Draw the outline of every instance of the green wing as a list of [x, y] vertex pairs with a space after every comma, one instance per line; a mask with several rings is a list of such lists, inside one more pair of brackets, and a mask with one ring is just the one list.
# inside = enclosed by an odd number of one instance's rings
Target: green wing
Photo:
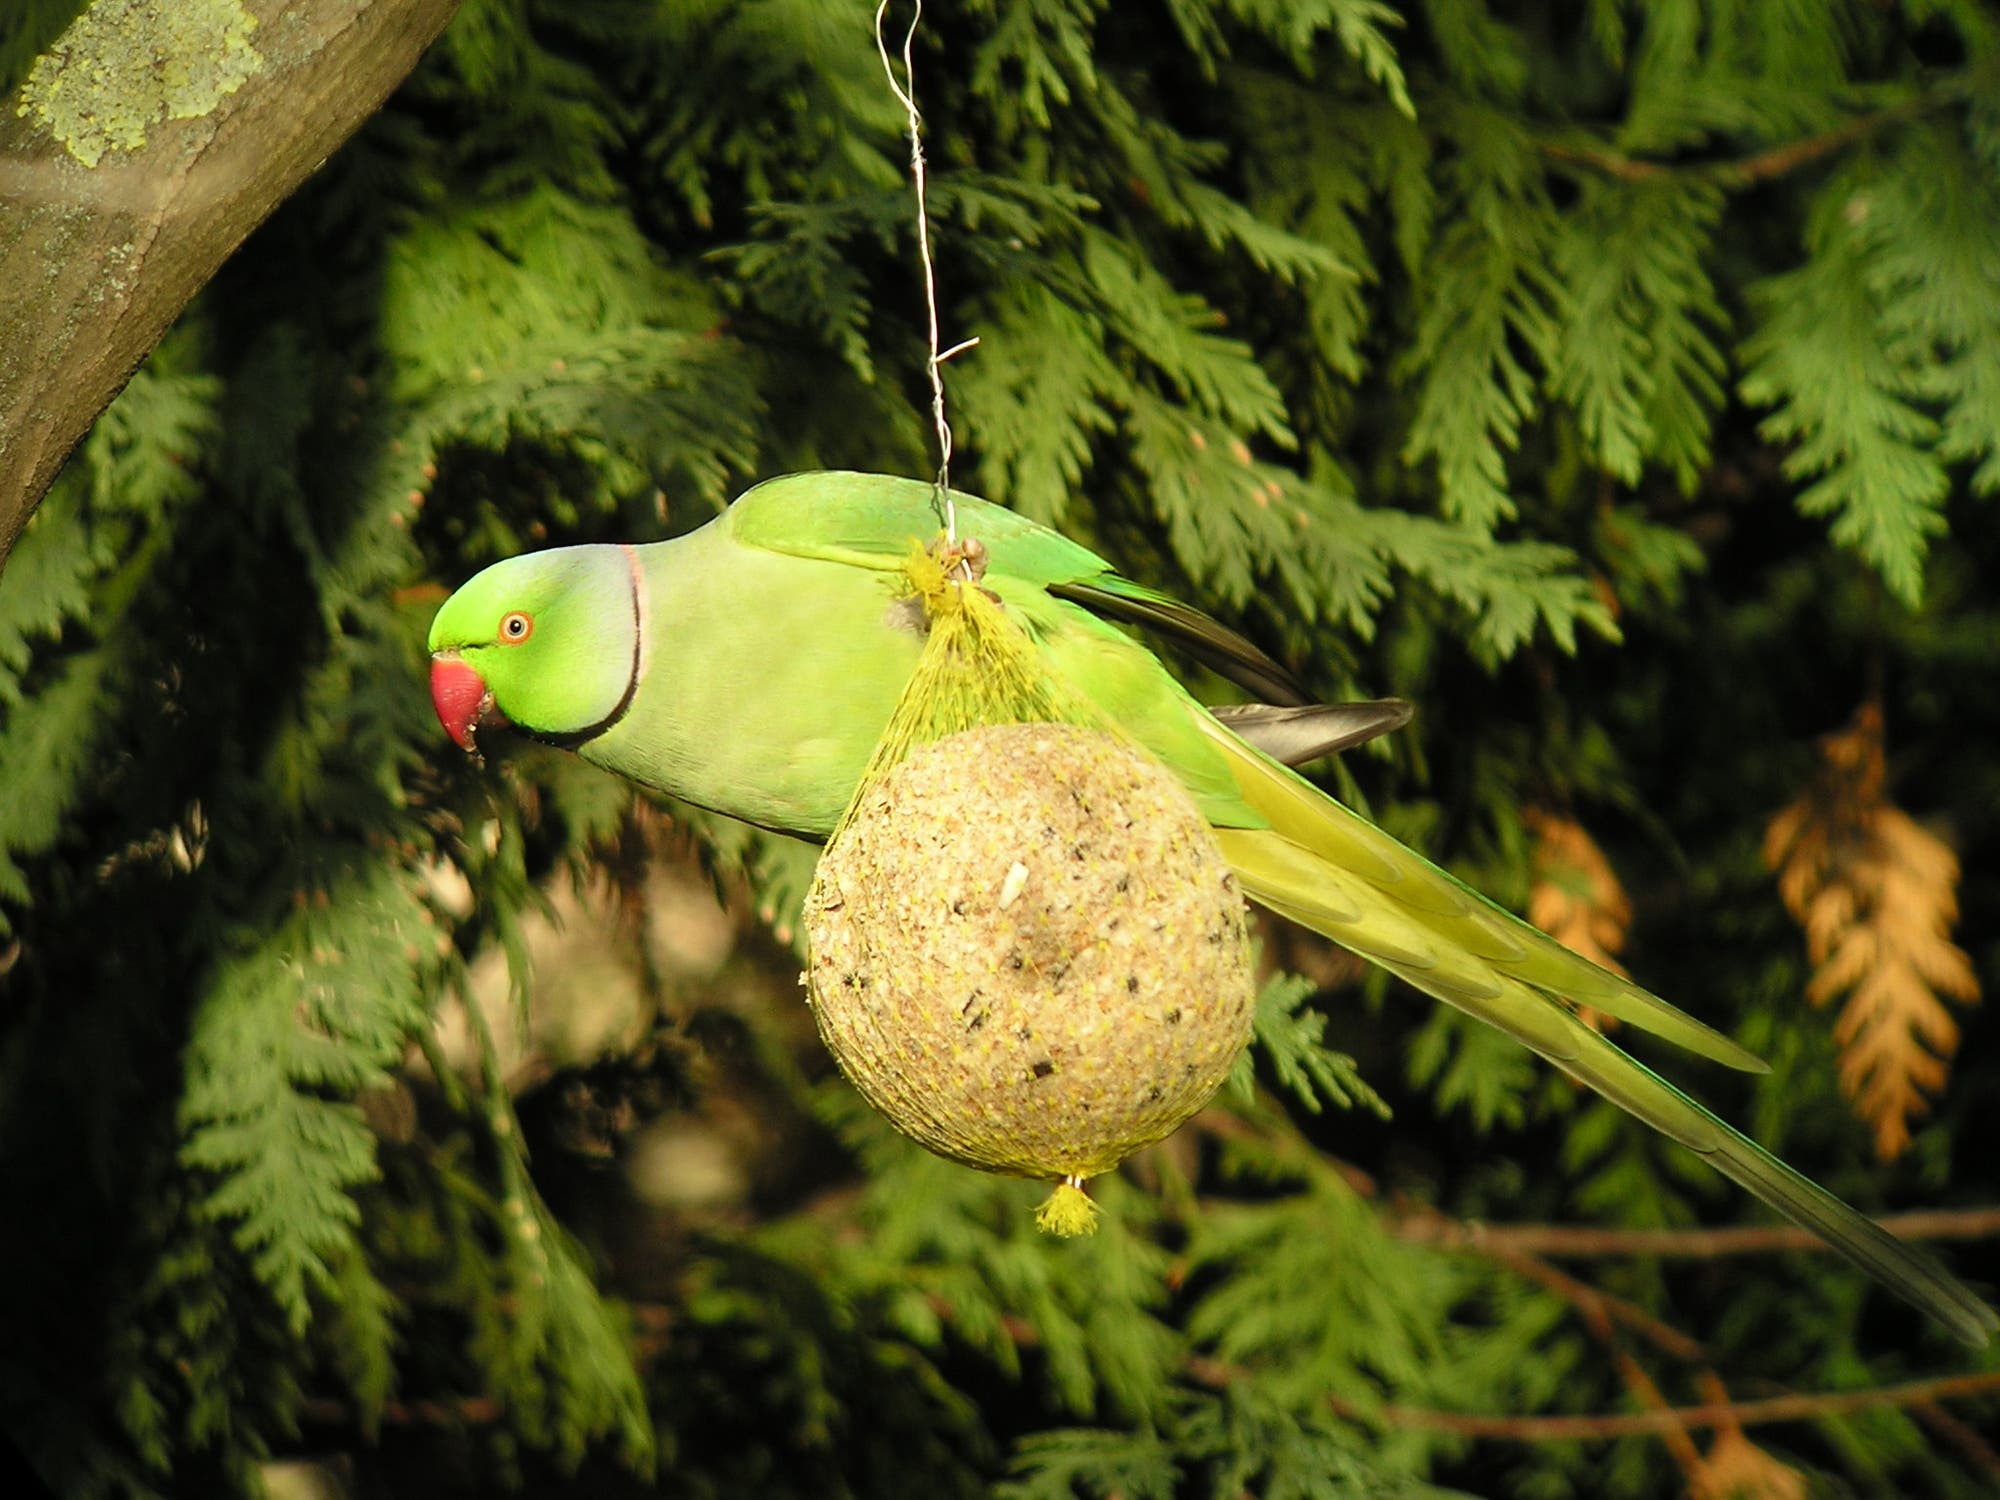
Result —
[[[941, 530], [942, 516], [933, 503], [937, 491], [930, 482], [885, 475], [831, 471], [784, 476], [759, 484], [737, 499], [725, 514], [731, 535], [739, 542], [771, 551], [882, 571], [899, 567], [912, 541], [927, 543]], [[994, 570], [1038, 587], [1115, 576], [1109, 564], [1086, 548], [1005, 508], [954, 490], [953, 497], [961, 532], [986, 544]]]
[[[954, 490], [959, 530], [987, 546], [991, 572], [1083, 607], [1095, 616], [1140, 626], [1157, 632], [1264, 703], [1283, 706], [1310, 705], [1312, 696], [1295, 675], [1239, 633], [1176, 599], [1119, 576], [1106, 561], [1083, 546], [1003, 507]], [[934, 484], [887, 475], [835, 471], [786, 476], [761, 483], [738, 499], [726, 514], [731, 535], [741, 543], [776, 552], [878, 570], [899, 566], [912, 541], [927, 542], [942, 528]]]

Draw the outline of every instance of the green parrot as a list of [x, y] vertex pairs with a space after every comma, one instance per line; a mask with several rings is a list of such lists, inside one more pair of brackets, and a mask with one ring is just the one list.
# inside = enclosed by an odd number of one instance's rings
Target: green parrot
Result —
[[[1578, 1019], [1586, 1005], [1736, 1069], [1763, 1071], [1759, 1059], [1685, 1012], [1586, 960], [1487, 900], [1308, 783], [1287, 766], [1402, 721], [1403, 704], [1312, 707], [1292, 677], [1238, 634], [1163, 595], [1119, 577], [1091, 551], [1006, 509], [955, 493], [958, 532], [988, 549], [983, 585], [1035, 641], [1047, 664], [1181, 778], [1210, 823], [1247, 896], [1494, 1026], [1707, 1161], [1774, 1209], [1815, 1234], [1967, 1342], [1982, 1346], [2000, 1318], [1960, 1281], [1719, 1119]], [[900, 596], [909, 547], [939, 533], [935, 487], [923, 481], [856, 473], [812, 473], [778, 478], [751, 489], [711, 523], [667, 543], [564, 547], [505, 560], [476, 575], [442, 605], [430, 631], [433, 703], [448, 734], [469, 751], [479, 730], [507, 726], [640, 783], [765, 828], [823, 841], [839, 820], [924, 645], [924, 613]], [[1268, 701], [1217, 715], [1192, 698], [1123, 624], [1153, 628]]]

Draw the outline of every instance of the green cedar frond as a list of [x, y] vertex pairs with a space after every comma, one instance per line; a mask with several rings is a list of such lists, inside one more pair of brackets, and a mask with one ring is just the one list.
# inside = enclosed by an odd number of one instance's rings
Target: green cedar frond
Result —
[[473, 97], [493, 98], [531, 72], [538, 61], [528, 22], [527, 6], [519, 0], [472, 0], [464, 6], [461, 24], [452, 25], [440, 43], [440, 62], [450, 69]]
[[747, 298], [781, 323], [810, 329], [867, 381], [876, 378], [867, 333], [872, 309], [865, 280], [848, 256], [844, 241], [851, 228], [851, 216], [833, 213], [815, 204], [766, 208], [759, 216], [759, 239], [733, 250], [731, 257]]
[[543, 184], [513, 195], [459, 205], [455, 212], [421, 220], [394, 243], [382, 290], [383, 324], [393, 358], [393, 394], [404, 400], [423, 399], [445, 386], [480, 381], [488, 371], [511, 364], [522, 348], [585, 350], [604, 337], [642, 327], [703, 333], [717, 322], [717, 311], [696, 285], [665, 270], [628, 215]]
[[1872, 248], [1869, 278], [1881, 301], [1885, 338], [1936, 354], [1923, 388], [1942, 411], [1936, 452], [1944, 461], [1974, 465], [1970, 482], [1978, 494], [2000, 493], [2000, 181], [1970, 160], [1957, 131], [1926, 125], [1910, 130], [1894, 169], [1867, 198], [1859, 229]]
[[1439, 1329], [1459, 1290], [1430, 1257], [1387, 1235], [1371, 1209], [1331, 1172], [1323, 1172], [1307, 1190], [1264, 1203], [1211, 1206], [1196, 1223], [1188, 1251], [1193, 1285], [1205, 1287], [1187, 1316], [1188, 1334], [1222, 1361], [1254, 1370], [1264, 1391], [1287, 1405], [1308, 1406], [1332, 1389], [1361, 1402], [1381, 1383], [1405, 1389], [1425, 1387], [1429, 1368], [1444, 1356]]
[[1660, 523], [1634, 506], [1613, 506], [1603, 511], [1596, 522], [1596, 544], [1590, 549], [1593, 556], [1601, 560], [1612, 581], [1616, 596], [1629, 605], [1653, 599], [1670, 612], [1681, 605], [1688, 576], [1703, 569], [1706, 557], [1695, 540], [1676, 527]]
[[1238, 66], [1223, 75], [1243, 142], [1241, 151], [1252, 209], [1328, 250], [1342, 273], [1315, 277], [1305, 289], [1315, 352], [1324, 365], [1347, 382], [1359, 381], [1365, 369], [1362, 344], [1374, 321], [1375, 245], [1368, 231], [1379, 198], [1390, 206], [1396, 246], [1407, 268], [1415, 266], [1429, 232], [1431, 190], [1426, 137], [1408, 120], [1379, 102], [1356, 103], [1273, 71]]
[[1932, 538], [1942, 534], [1949, 479], [1938, 449], [1938, 423], [1923, 409], [1927, 348], [1909, 329], [1888, 325], [1876, 287], [1865, 221], [1873, 206], [1872, 184], [1866, 173], [1844, 172], [1819, 193], [1809, 237], [1810, 259], [1803, 267], [1766, 278], [1749, 289], [1758, 325], [1743, 344], [1741, 394], [1749, 402], [1775, 408], [1759, 427], [1766, 438], [1794, 445], [1784, 461], [1788, 477], [1810, 482], [1797, 499], [1802, 513], [1833, 518], [1833, 539], [1854, 550], [1879, 573], [1894, 595], [1913, 607], [1921, 597], [1923, 562]]
[[1323, 243], [1284, 230], [1221, 190], [1197, 181], [1183, 188], [1183, 198], [1192, 223], [1215, 250], [1234, 244], [1256, 267], [1283, 282], [1310, 285], [1331, 277], [1352, 281], [1357, 274]]
[[1627, 1118], [1597, 1099], [1582, 1102], [1568, 1123], [1561, 1150], [1578, 1209], [1593, 1219], [1613, 1220], [1636, 1227], [1665, 1227], [1695, 1223], [1688, 1192], [1713, 1193], [1712, 1180], [1680, 1171], [1686, 1157], [1643, 1130], [1629, 1130]]
[[[174, 1478], [191, 1454], [212, 1453], [237, 1486], [248, 1487], [253, 1466], [270, 1452], [266, 1433], [295, 1424], [303, 1391], [300, 1368], [270, 1356], [279, 1338], [267, 1305], [215, 1226], [188, 1220], [189, 1206], [177, 1191], [170, 1205], [160, 1205], [163, 1233], [146, 1239], [157, 1253], [136, 1285], [120, 1288], [109, 1315], [115, 1328], [114, 1355], [101, 1377], [113, 1392], [117, 1420], [146, 1482], [105, 1485], [85, 1492], [107, 1494], [174, 1492]], [[254, 1382], [245, 1376], [262, 1365]]]
[[588, 338], [519, 345], [492, 367], [479, 367], [476, 379], [445, 387], [413, 409], [403, 442], [432, 453], [449, 441], [469, 441], [496, 450], [519, 438], [538, 438], [581, 455], [600, 483], [603, 498], [638, 491], [670, 474], [680, 477], [675, 490], [691, 489], [709, 504], [720, 503], [731, 476], [748, 468], [755, 448], [755, 412], [759, 396], [740, 360], [697, 333], [637, 326]]
[[1450, 123], [1462, 154], [1453, 167], [1461, 213], [1432, 250], [1425, 268], [1424, 298], [1411, 344], [1398, 364], [1402, 377], [1418, 387], [1403, 454], [1407, 464], [1436, 460], [1444, 514], [1486, 531], [1517, 513], [1506, 474], [1506, 454], [1517, 446], [1523, 425], [1535, 413], [1536, 364], [1546, 367], [1556, 355], [1567, 292], [1549, 273], [1559, 228], [1530, 162], [1529, 144], [1504, 116], [1469, 109]]
[[1326, 9], [1343, 48], [1359, 63], [1366, 77], [1383, 89], [1395, 109], [1405, 117], [1414, 118], [1416, 112], [1408, 92], [1401, 66], [1386, 30], [1404, 24], [1400, 13], [1376, 0], [1332, 0]]
[[[100, 707], [117, 664], [114, 652], [103, 648], [67, 657], [32, 698], [15, 703], [0, 724], [0, 761], [7, 769], [8, 794], [0, 800], [0, 902], [28, 905], [34, 896], [26, 874], [16, 860], [46, 854], [61, 836], [70, 810], [83, 792], [97, 753], [95, 711]], [[0, 912], [0, 937], [10, 931], [4, 912]]]
[[323, 883], [298, 887], [294, 909], [256, 947], [222, 963], [195, 1018], [185, 1060], [187, 1084], [180, 1106], [186, 1166], [216, 1175], [206, 1212], [235, 1226], [232, 1234], [296, 1333], [311, 1322], [313, 1298], [337, 1290], [336, 1268], [354, 1252], [358, 1211], [349, 1192], [377, 1175], [372, 1137], [352, 1100], [362, 1089], [383, 1085], [414, 1029], [426, 1022], [431, 916], [412, 881], [394, 868], [379, 866], [334, 875]]
[[799, 196], [825, 201], [904, 186], [907, 161], [903, 111], [886, 88], [871, 32], [872, 7], [813, 0], [752, 0], [748, 3], [639, 7], [638, 34], [616, 52], [627, 90], [636, 95], [649, 127], [642, 131], [643, 178], [683, 204], [694, 228], [712, 232], [718, 199], [735, 215], [741, 208]]
[[1238, 606], [1247, 601], [1265, 571], [1282, 577], [1294, 602], [1315, 614], [1327, 580], [1312, 567], [1311, 554], [1317, 538], [1306, 505], [1318, 496], [1284, 471], [1257, 463], [1241, 437], [1141, 388], [1133, 391], [1124, 424], [1134, 462], [1147, 479], [1147, 489], [1177, 559], [1218, 596]]
[[1378, 0], [1309, 0], [1295, 5], [1282, 0], [1224, 0], [1225, 8], [1237, 19], [1282, 48], [1300, 74], [1311, 76], [1321, 35], [1330, 31], [1372, 84], [1381, 89], [1397, 112], [1409, 118], [1415, 115], [1400, 62], [1388, 32], [1403, 25], [1402, 14]]
[[93, 515], [124, 515], [146, 520], [162, 519], [169, 508], [199, 494], [201, 470], [219, 435], [221, 383], [212, 373], [186, 367], [197, 357], [198, 330], [185, 324], [160, 344], [103, 414], [84, 443], [85, 471], [89, 478]]
[[1074, 95], [1094, 90], [1098, 81], [1092, 57], [1091, 29], [1106, 0], [984, 0], [978, 8], [993, 16], [993, 28], [974, 54], [968, 82], [972, 93], [987, 100], [1005, 137], [1018, 136], [1023, 130], [1048, 131], [1057, 111], [1070, 104]]
[[[1485, 0], [1424, 0], [1418, 7], [1446, 75], [1468, 96], [1508, 104], [1516, 102], [1527, 84], [1529, 69], [1527, 53], [1531, 44], [1523, 33], [1496, 20]], [[1429, 107], [1420, 100], [1419, 111], [1424, 113]]]
[[[1327, 1048], [1322, 1040], [1327, 1016], [1307, 1005], [1318, 987], [1300, 975], [1273, 974], [1260, 989], [1254, 1021], [1255, 1048], [1269, 1063], [1274, 1083], [1312, 1114], [1319, 1114], [1329, 1105], [1341, 1110], [1364, 1108], [1387, 1120], [1390, 1114], [1388, 1106], [1362, 1078], [1352, 1058]], [[1255, 1066], [1247, 1049], [1232, 1073], [1228, 1087], [1240, 1098], [1248, 1100], [1254, 1087]]]
[[1295, 443], [1280, 394], [1245, 342], [1213, 332], [1223, 320], [1204, 298], [1175, 289], [1160, 273], [1106, 234], [1086, 232], [1079, 270], [1097, 311], [1117, 338], [1128, 345], [1179, 399], [1245, 435], [1261, 436], [1286, 449]]
[[71, 469], [59, 480], [28, 525], [8, 559], [6, 588], [0, 591], [0, 709], [14, 709], [21, 701], [22, 683], [38, 641], [58, 639], [66, 624], [87, 620], [98, 561], [89, 545], [78, 545], [77, 530], [82, 524], [80, 469]]
[[1710, 332], [1724, 317], [1702, 263], [1722, 205], [1720, 193], [1702, 184], [1587, 182], [1581, 201], [1565, 220], [1558, 252], [1559, 275], [1568, 289], [1564, 327], [1554, 345], [1550, 381], [1552, 393], [1575, 409], [1584, 438], [1605, 470], [1628, 485], [1637, 483], [1646, 461], [1658, 457], [1672, 464], [1684, 490], [1691, 489], [1707, 455], [1707, 432], [1721, 397], [1724, 362]]
[[1544, 627], [1565, 652], [1574, 652], [1579, 625], [1606, 639], [1618, 639], [1617, 623], [1588, 581], [1575, 572], [1576, 557], [1569, 549], [1541, 542], [1496, 543], [1473, 529], [1388, 510], [1363, 511], [1354, 523], [1414, 576], [1465, 612], [1474, 654], [1491, 665], [1508, 659]]
[[529, 1442], [552, 1453], [565, 1468], [574, 1470], [595, 1442], [614, 1438], [628, 1465], [644, 1472], [652, 1463], [654, 1433], [631, 1352], [631, 1331], [622, 1315], [599, 1295], [580, 1250], [550, 1213], [522, 1174], [505, 1200], [500, 1231], [505, 1237], [506, 1292], [475, 1351], [490, 1372], [511, 1419]]
[[1833, 128], [1842, 117], [1846, 69], [1844, 29], [1817, 0], [1780, 0], [1776, 3], [1709, 6], [1697, 0], [1673, 0], [1649, 7], [1630, 60], [1631, 98], [1615, 136], [1621, 150], [1650, 156], [1723, 145], [1739, 150]]
[[979, 487], [986, 496], [1049, 524], [1060, 526], [1085, 478], [1094, 445], [1117, 426], [1110, 402], [1127, 391], [1129, 380], [1105, 352], [1103, 322], [1044, 287], [1028, 286], [1005, 290], [980, 324], [982, 344], [976, 355], [952, 373], [962, 431], [979, 456]]
[[1459, 1013], [1441, 1008], [1432, 1012], [1410, 1042], [1407, 1066], [1411, 1083], [1428, 1091], [1441, 1112], [1463, 1109], [1479, 1130], [1518, 1129], [1526, 1120], [1526, 1101], [1540, 1080], [1532, 1060], [1524, 1050], [1492, 1029], [1469, 1022]]
[[1206, 1493], [1218, 1496], [1254, 1495], [1266, 1500], [1466, 1500], [1460, 1492], [1441, 1490], [1396, 1470], [1373, 1436], [1335, 1418], [1323, 1402], [1298, 1405], [1277, 1400], [1256, 1377], [1239, 1372], [1220, 1390], [1191, 1402], [1176, 1434], [1181, 1446], [1206, 1460]]
[[[184, 339], [166, 344], [105, 413], [14, 556], [29, 559], [23, 570], [10, 567], [0, 606], [0, 767], [5, 767], [8, 795], [0, 800], [0, 902], [26, 905], [34, 898], [18, 859], [52, 851], [90, 785], [114, 692], [133, 643], [120, 638], [125, 618], [165, 548], [172, 509], [196, 493], [199, 456], [214, 436], [214, 379], [178, 372], [174, 366]], [[29, 681], [35, 641], [79, 617], [87, 617], [100, 642], [89, 649], [58, 654]], [[0, 937], [12, 929], [0, 910]]]
[[[985, 262], [994, 273], [1022, 263], [1007, 253], [1066, 242], [1081, 230], [1088, 217], [1100, 209], [1097, 199], [1069, 185], [974, 170], [956, 170], [932, 176], [928, 197], [934, 215], [942, 224], [941, 233], [951, 238], [953, 254], [993, 257]], [[958, 226], [979, 238], [969, 243], [951, 226]], [[897, 206], [907, 218], [907, 203], [898, 194]]]
[[851, 1269], [869, 1283], [915, 1291], [950, 1309], [950, 1331], [1007, 1370], [1018, 1371], [1020, 1356], [1012, 1319], [1034, 1330], [1040, 1379], [1060, 1409], [1081, 1415], [1108, 1407], [1145, 1421], [1163, 1415], [1180, 1350], [1179, 1336], [1164, 1321], [1168, 1256], [1150, 1234], [1159, 1208], [1115, 1175], [1094, 1179], [1090, 1189], [1105, 1211], [1097, 1234], [1073, 1241], [1057, 1241], [1035, 1229], [1031, 1208], [1047, 1187], [975, 1172], [930, 1155], [892, 1130], [843, 1082], [819, 1090], [817, 1106], [869, 1168], [863, 1215], [870, 1232]]
[[[906, 189], [849, 198], [837, 204], [805, 203], [760, 206], [752, 214], [753, 239], [717, 252], [714, 260], [733, 269], [744, 304], [781, 325], [804, 329], [847, 362], [864, 381], [876, 378], [869, 335], [879, 288], [870, 285], [857, 268], [856, 255], [873, 246], [911, 250], [911, 208]], [[968, 261], [1004, 282], [1023, 268], [1021, 252], [1074, 233], [1095, 201], [1066, 187], [972, 171], [937, 174], [927, 195], [936, 243], [956, 261]]]
[[1626, 484], [1637, 483], [1652, 435], [1643, 418], [1654, 392], [1654, 372], [1644, 340], [1635, 323], [1630, 266], [1618, 253], [1619, 247], [1601, 244], [1602, 229], [1586, 207], [1575, 223], [1565, 225], [1558, 252], [1558, 270], [1568, 290], [1562, 336], [1554, 343], [1551, 393], [1573, 405], [1585, 440], [1604, 469]]
[[1058, 1428], [1030, 1434], [1019, 1441], [1009, 1468], [1012, 1477], [993, 1488], [998, 1500], [1071, 1500], [1074, 1496], [1128, 1497], [1132, 1500], [1173, 1500], [1181, 1474], [1172, 1447], [1155, 1433], [1093, 1428]]
[[1714, 229], [1724, 207], [1720, 194], [1691, 183], [1680, 194], [1665, 198], [1651, 216], [1652, 246], [1638, 263], [1638, 292], [1645, 310], [1640, 327], [1653, 367], [1653, 392], [1642, 417], [1651, 434], [1650, 456], [1668, 466], [1683, 493], [1692, 493], [1709, 461], [1711, 428], [1726, 398], [1727, 359], [1717, 341], [1728, 331], [1728, 315], [1717, 296], [1706, 265]]
[[400, 1318], [404, 1310], [395, 1295], [385, 1286], [356, 1243], [335, 1248], [328, 1256], [333, 1284], [319, 1332], [329, 1351], [329, 1360], [354, 1401], [361, 1430], [373, 1438], [378, 1430], [383, 1408], [395, 1390]]

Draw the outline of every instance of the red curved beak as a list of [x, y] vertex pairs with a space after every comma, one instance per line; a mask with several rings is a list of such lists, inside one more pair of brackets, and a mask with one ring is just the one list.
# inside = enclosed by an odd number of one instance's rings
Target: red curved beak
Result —
[[433, 657], [431, 672], [431, 695], [440, 722], [455, 743], [464, 750], [473, 752], [475, 732], [483, 716], [491, 709], [491, 696], [479, 673], [455, 655], [440, 654]]

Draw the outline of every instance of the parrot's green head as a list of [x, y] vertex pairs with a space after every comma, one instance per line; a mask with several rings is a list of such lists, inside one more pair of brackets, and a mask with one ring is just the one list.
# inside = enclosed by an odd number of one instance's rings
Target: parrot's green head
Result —
[[643, 669], [644, 597], [637, 553], [625, 546], [577, 546], [524, 555], [492, 565], [461, 587], [439, 609], [430, 631], [432, 697], [441, 723], [457, 744], [472, 751], [479, 728], [510, 725], [538, 738], [574, 744], [612, 726], [628, 707]]

